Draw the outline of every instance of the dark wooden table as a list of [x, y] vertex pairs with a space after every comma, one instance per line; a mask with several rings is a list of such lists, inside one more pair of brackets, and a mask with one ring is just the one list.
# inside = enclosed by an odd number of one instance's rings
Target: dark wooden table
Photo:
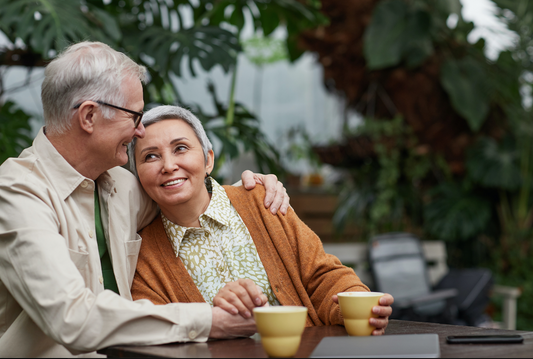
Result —
[[[471, 327], [391, 320], [386, 335], [399, 334], [412, 334], [435, 333], [439, 335], [441, 357], [464, 357], [475, 358], [502, 357], [529, 358], [533, 357], [533, 332], [512, 331], [499, 329], [490, 329]], [[242, 339], [211, 341], [206, 343], [172, 344], [136, 347], [132, 346], [114, 346], [97, 352], [112, 357], [152, 357], [217, 358], [234, 357], [263, 358], [267, 357], [263, 350], [259, 339], [247, 338]], [[322, 338], [330, 336], [347, 336], [344, 326], [327, 326], [306, 328], [303, 335], [301, 345], [295, 357], [309, 357]], [[451, 335], [486, 335], [488, 334], [521, 334], [524, 338], [524, 344], [447, 344], [445, 337]]]

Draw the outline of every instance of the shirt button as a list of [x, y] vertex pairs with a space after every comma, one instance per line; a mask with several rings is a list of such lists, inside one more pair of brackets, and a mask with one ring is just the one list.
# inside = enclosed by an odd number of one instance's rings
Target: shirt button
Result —
[[99, 276], [99, 280], [100, 284], [103, 284], [103, 276]]
[[90, 238], [93, 238], [94, 234], [94, 233], [91, 229], [88, 233]]
[[87, 181], [83, 181], [81, 184], [82, 189], [83, 188], [86, 188], [88, 185]]
[[189, 333], [189, 338], [192, 340], [196, 338], [198, 334], [197, 333], [195, 330], [191, 330]]

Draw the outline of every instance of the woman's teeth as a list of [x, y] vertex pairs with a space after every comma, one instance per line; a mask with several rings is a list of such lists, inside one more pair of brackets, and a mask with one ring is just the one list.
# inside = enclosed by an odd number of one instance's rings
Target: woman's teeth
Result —
[[169, 186], [184, 182], [186, 180], [184, 179], [177, 179], [179, 180], [174, 180], [163, 184], [164, 187]]

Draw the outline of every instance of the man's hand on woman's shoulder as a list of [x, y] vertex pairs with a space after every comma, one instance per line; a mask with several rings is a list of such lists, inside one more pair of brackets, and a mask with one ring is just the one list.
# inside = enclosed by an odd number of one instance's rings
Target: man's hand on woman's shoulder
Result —
[[289, 201], [290, 199], [283, 184], [279, 181], [275, 175], [271, 174], [267, 175], [254, 173], [248, 170], [247, 170], [242, 173], [241, 177], [244, 188], [248, 190], [255, 188], [256, 184], [264, 185], [266, 193], [264, 203], [265, 207], [270, 209], [271, 213], [276, 214], [278, 211], [282, 214], [286, 216], [289, 205]]

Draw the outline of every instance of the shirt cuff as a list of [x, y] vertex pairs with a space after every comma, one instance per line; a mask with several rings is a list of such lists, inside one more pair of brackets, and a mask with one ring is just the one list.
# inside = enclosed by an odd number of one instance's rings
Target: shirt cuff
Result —
[[179, 303], [180, 320], [178, 325], [179, 341], [204, 342], [208, 339], [212, 324], [212, 309], [208, 303]]

